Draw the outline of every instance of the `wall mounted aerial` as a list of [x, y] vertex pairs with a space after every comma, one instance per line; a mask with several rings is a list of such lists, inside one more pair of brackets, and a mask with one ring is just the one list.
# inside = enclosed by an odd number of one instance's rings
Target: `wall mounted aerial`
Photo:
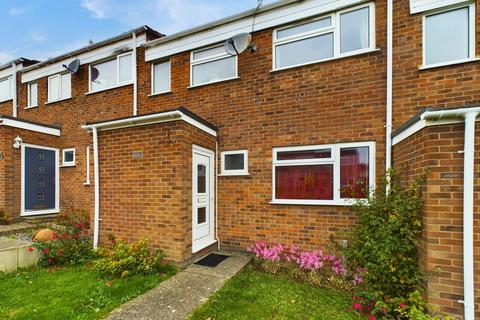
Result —
[[78, 59], [76, 59], [74, 60], [68, 64], [68, 66], [64, 64], [62, 66], [72, 74], [76, 74], [78, 72], [80, 65], [80, 60]]
[[256, 51], [256, 46], [251, 44], [252, 37], [251, 34], [247, 33], [240, 33], [226, 40], [224, 47], [225, 47], [225, 51], [229, 54], [233, 56], [238, 55], [242, 53], [248, 49], [251, 53], [252, 52]]

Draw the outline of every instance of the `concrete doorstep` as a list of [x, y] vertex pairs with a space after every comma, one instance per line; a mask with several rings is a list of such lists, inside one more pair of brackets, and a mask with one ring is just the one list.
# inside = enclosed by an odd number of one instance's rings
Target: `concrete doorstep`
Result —
[[251, 259], [249, 255], [238, 253], [228, 254], [229, 258], [225, 260], [215, 267], [208, 267], [197, 265], [191, 265], [173, 277], [162, 283], [157, 287], [112, 311], [106, 319], [111, 320], [183, 320], [187, 318], [196, 307], [202, 304], [228, 280], [238, 273]]

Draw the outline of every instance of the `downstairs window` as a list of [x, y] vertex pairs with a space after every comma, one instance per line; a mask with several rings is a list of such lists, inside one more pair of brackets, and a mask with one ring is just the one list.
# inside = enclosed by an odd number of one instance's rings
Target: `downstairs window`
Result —
[[353, 198], [366, 198], [374, 183], [374, 142], [364, 142], [360, 143], [352, 143], [298, 147], [273, 148], [273, 204], [335, 205], [343, 205], [351, 203]]

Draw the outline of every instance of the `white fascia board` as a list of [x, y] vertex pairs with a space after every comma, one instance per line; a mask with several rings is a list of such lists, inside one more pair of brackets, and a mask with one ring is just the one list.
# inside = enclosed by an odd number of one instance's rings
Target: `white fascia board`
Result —
[[[250, 33], [252, 30], [252, 17], [247, 17], [208, 30], [202, 31], [180, 38], [151, 47], [145, 49], [145, 60], [150, 61], [170, 56], [178, 53], [187, 51], [223, 41], [239, 33], [245, 32]], [[369, 2], [365, 0], [312, 0], [296, 3], [275, 9], [262, 13], [255, 17], [255, 22], [254, 31], [262, 30], [319, 15], [334, 11], [362, 3]]]
[[96, 124], [86, 125], [82, 126], [83, 129], [90, 131], [95, 128], [99, 131], [106, 131], [125, 128], [148, 125], [153, 124], [157, 124], [166, 122], [177, 121], [182, 120], [199, 129], [217, 138], [217, 132], [211, 128], [205, 125], [191, 117], [185, 114], [180, 111], [171, 111], [168, 112], [150, 115], [140, 116], [116, 120]]
[[6, 78], [12, 75], [13, 73], [12, 67], [7, 68], [0, 71], [0, 79]]
[[437, 9], [449, 6], [458, 4], [471, 2], [472, 1], [458, 0], [410, 0], [410, 13], [413, 14]]
[[7, 126], [37, 132], [50, 135], [59, 136], [61, 135], [61, 130], [59, 129], [39, 125], [12, 119], [8, 119], [4, 118], [0, 120], [0, 126]]
[[[121, 41], [79, 54], [55, 63], [44, 66], [40, 68], [27, 71], [21, 75], [21, 82], [26, 83], [45, 77], [62, 72], [67, 70], [61, 65], [70, 63], [73, 59], [78, 58], [81, 65], [87, 64], [113, 56], [114, 56], [116, 51], [122, 49], [127, 48], [132, 49], [132, 38], [128, 38]], [[136, 46], [139, 47], [146, 42], [146, 34], [142, 34], [137, 37]]]
[[423, 120], [421, 119], [414, 123], [406, 129], [394, 137], [392, 141], [393, 146], [408, 138], [418, 132], [427, 127], [443, 125], [447, 125], [464, 123], [464, 120], [461, 118], [446, 118], [442, 119]]

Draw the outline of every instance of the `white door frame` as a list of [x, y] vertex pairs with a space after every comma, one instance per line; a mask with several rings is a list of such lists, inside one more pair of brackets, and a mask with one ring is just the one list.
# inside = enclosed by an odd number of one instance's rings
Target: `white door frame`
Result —
[[[215, 222], [214, 218], [215, 212], [215, 207], [214, 205], [215, 201], [214, 184], [216, 183], [214, 179], [215, 163], [215, 151], [210, 150], [193, 144], [192, 149], [192, 253], [197, 252], [210, 245], [216, 242], [215, 237]], [[203, 237], [200, 239], [195, 240], [195, 231], [196, 225], [194, 225], [194, 221], [196, 221], [197, 210], [196, 201], [196, 171], [195, 154], [197, 154], [208, 157], [210, 159], [209, 164], [209, 184], [208, 188], [209, 194], [209, 212], [207, 212], [209, 224], [209, 232], [208, 236]]]
[[[20, 211], [21, 216], [29, 216], [50, 214], [59, 213], [60, 211], [59, 207], [60, 199], [60, 194], [59, 161], [59, 148], [54, 148], [36, 145], [22, 143], [21, 148], [21, 213]], [[25, 211], [25, 179], [26, 178], [25, 171], [25, 149], [26, 147], [39, 149], [53, 151], [55, 152], [55, 208], [48, 209], [42, 210], [35, 210]]]

